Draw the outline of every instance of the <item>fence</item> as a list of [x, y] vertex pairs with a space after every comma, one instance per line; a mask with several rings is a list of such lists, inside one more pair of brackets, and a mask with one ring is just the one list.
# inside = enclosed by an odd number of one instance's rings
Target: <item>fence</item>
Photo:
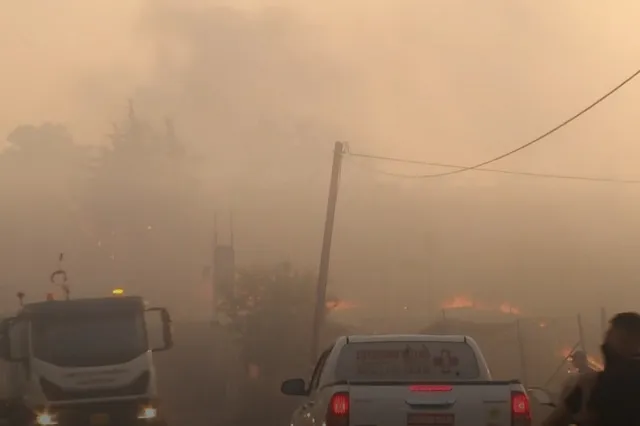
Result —
[[544, 386], [555, 387], [563, 380], [569, 367], [562, 364], [575, 347], [582, 347], [589, 353], [594, 364], [598, 364], [599, 343], [601, 339], [602, 319], [600, 315], [594, 316], [577, 315], [573, 316], [549, 318], [539, 318], [510, 316], [509, 320], [498, 322], [474, 322], [445, 317], [420, 331], [424, 333], [443, 334], [464, 334], [473, 337], [479, 344], [496, 379], [519, 379], [529, 386]]

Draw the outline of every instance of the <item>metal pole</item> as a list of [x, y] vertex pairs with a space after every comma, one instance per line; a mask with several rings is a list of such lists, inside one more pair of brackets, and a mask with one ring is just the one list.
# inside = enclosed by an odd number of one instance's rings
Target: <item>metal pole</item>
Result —
[[214, 229], [213, 233], [211, 266], [210, 270], [211, 288], [211, 298], [212, 320], [212, 324], [217, 324], [219, 319], [218, 314], [218, 303], [219, 303], [217, 290], [216, 273], [216, 253], [218, 245], [218, 234], [217, 217], [217, 213], [214, 213], [213, 221]]
[[563, 359], [554, 372], [545, 383], [543, 387], [543, 388], [547, 388], [550, 384], [552, 381], [561, 370], [564, 365], [571, 356], [580, 345], [580, 342], [577, 342]]
[[334, 148], [334, 152], [331, 176], [328, 199], [324, 231], [317, 286], [316, 302], [312, 332], [311, 351], [312, 363], [315, 363], [318, 355], [320, 332], [324, 322], [326, 306], [326, 292], [328, 281], [331, 248], [335, 215], [338, 193], [344, 146], [343, 142], [336, 142]]
[[528, 382], [528, 378], [526, 360], [525, 352], [520, 323], [520, 319], [516, 319], [516, 330], [518, 346], [520, 354], [520, 361], [521, 377], [522, 383], [526, 386]]
[[606, 332], [607, 330], [607, 321], [606, 310], [603, 306], [601, 309], [601, 330], [603, 337]]
[[586, 347], [586, 343], [584, 333], [582, 321], [581, 316], [581, 314], [578, 314], [577, 317], [578, 328], [580, 345], [582, 350], [586, 353], [588, 352]]

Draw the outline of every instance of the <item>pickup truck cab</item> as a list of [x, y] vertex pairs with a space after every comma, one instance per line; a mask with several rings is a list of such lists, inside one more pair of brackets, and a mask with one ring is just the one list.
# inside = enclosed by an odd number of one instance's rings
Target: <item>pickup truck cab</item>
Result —
[[290, 426], [531, 426], [531, 414], [529, 400], [523, 386], [517, 381], [494, 381], [484, 358], [476, 342], [467, 336], [417, 335], [374, 335], [341, 337], [319, 357], [309, 383], [301, 379], [291, 379], [282, 383], [281, 390], [283, 394], [302, 397], [301, 403], [292, 415]]

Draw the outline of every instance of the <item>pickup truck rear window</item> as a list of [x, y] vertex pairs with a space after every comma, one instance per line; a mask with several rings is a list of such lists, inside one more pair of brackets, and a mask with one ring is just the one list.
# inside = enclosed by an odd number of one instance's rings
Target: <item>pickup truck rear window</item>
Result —
[[395, 342], [372, 342], [350, 343], [343, 347], [338, 360], [336, 374], [340, 380], [386, 381], [441, 381], [474, 380], [480, 376], [478, 361], [473, 350], [468, 344], [461, 342]]

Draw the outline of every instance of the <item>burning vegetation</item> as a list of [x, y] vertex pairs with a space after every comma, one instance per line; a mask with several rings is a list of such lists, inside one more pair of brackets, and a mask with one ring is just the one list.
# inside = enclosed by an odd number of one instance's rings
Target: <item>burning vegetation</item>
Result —
[[[587, 354], [587, 359], [590, 367], [598, 371], [604, 370], [604, 366], [600, 360], [593, 356]], [[572, 350], [568, 347], [564, 347], [560, 352], [560, 355], [564, 358], [569, 361], [571, 360], [571, 354]]]
[[464, 296], [455, 296], [441, 304], [441, 309], [461, 309], [465, 308], [470, 309], [475, 309], [479, 310], [500, 312], [506, 314], [517, 315], [521, 315], [521, 310], [509, 302], [503, 302], [499, 304], [491, 304], [475, 300], [472, 298]]

